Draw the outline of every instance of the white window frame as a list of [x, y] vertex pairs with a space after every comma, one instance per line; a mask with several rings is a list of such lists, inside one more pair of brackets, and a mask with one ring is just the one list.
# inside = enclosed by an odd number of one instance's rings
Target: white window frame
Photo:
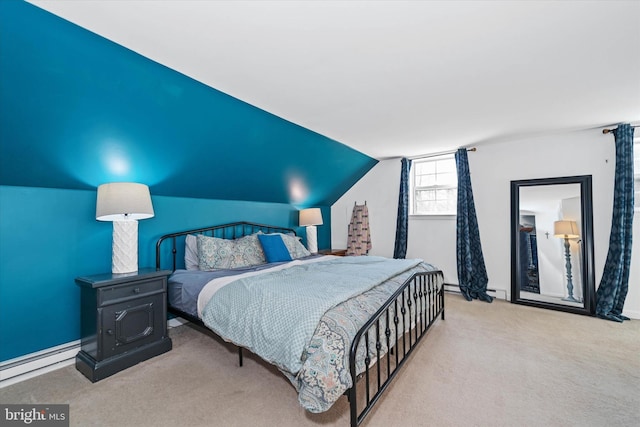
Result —
[[[417, 158], [413, 159], [410, 173], [409, 210], [409, 216], [416, 218], [436, 218], [438, 217], [455, 218], [456, 214], [457, 195], [457, 191], [455, 191], [454, 207], [452, 211], [440, 212], [417, 212], [416, 208], [417, 204], [416, 191], [428, 189], [440, 190], [445, 189], [457, 189], [457, 174], [455, 174], [455, 185], [438, 185], [438, 184], [426, 186], [416, 187], [416, 178], [417, 164], [421, 163], [432, 162], [436, 163], [443, 160], [452, 160], [455, 162], [454, 152], [450, 154], [446, 154], [421, 158]], [[436, 177], [437, 175], [437, 165], [436, 167]]]

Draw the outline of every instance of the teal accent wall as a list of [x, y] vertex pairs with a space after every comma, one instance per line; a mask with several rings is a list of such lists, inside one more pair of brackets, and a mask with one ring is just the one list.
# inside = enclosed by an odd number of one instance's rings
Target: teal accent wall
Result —
[[73, 280], [77, 276], [111, 271], [111, 224], [95, 221], [96, 186], [107, 182], [130, 181], [148, 184], [157, 216], [139, 223], [139, 266], [153, 266], [155, 239], [166, 233], [242, 220], [296, 228], [298, 208], [322, 207], [325, 224], [318, 228], [319, 248], [330, 247], [330, 206], [369, 170], [377, 161], [332, 139], [250, 105], [203, 84], [25, 2], [0, 0], [0, 362], [79, 339], [79, 290]]
[[301, 206], [331, 205], [378, 161], [336, 141], [243, 102], [23, 1], [0, 1], [0, 185], [79, 189], [92, 189], [105, 182], [120, 181], [144, 182], [157, 195], [212, 199], [289, 203]]
[[[0, 361], [6, 360], [79, 339], [80, 335], [80, 309], [79, 288], [74, 281], [75, 277], [111, 271], [112, 223], [95, 221], [96, 191], [0, 186], [0, 307]], [[155, 267], [155, 242], [163, 234], [205, 226], [243, 220], [293, 228], [304, 238], [304, 229], [297, 226], [297, 209], [287, 204], [213, 200], [159, 196], [151, 196], [156, 216], [139, 222], [139, 266]], [[330, 244], [330, 224], [318, 227], [319, 246], [326, 249]], [[330, 218], [330, 208], [323, 208], [323, 218]]]

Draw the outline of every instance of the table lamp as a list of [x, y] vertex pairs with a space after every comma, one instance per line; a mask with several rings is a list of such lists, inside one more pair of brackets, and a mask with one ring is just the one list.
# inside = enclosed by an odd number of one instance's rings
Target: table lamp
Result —
[[317, 238], [317, 225], [322, 225], [323, 221], [320, 208], [307, 208], [309, 209], [304, 209], [299, 212], [299, 226], [306, 226], [307, 248], [313, 254], [318, 253]]
[[154, 217], [154, 212], [148, 186], [143, 184], [127, 182], [119, 182], [117, 183], [109, 183], [100, 185], [97, 190], [96, 217], [97, 221], [108, 221], [113, 222], [112, 267], [112, 273], [117, 274], [137, 272], [138, 268], [138, 220]]

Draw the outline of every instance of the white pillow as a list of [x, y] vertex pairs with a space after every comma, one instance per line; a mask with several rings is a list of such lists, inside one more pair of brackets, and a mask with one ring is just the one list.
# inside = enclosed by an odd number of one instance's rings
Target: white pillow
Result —
[[199, 264], [197, 245], [197, 239], [195, 235], [190, 235], [190, 234], [186, 236], [185, 243], [185, 259], [184, 257], [185, 264], [185, 268], [188, 270], [199, 270], [198, 264]]

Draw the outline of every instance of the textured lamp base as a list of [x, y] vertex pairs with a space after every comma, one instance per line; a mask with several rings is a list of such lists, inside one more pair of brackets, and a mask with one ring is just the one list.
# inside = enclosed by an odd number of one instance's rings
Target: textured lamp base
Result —
[[318, 252], [317, 239], [317, 227], [315, 226], [307, 226], [306, 229], [307, 247], [310, 253], [314, 254]]
[[573, 288], [574, 288], [572, 280], [571, 265], [570, 245], [569, 240], [565, 234], [564, 242], [565, 252], [566, 265], [565, 263], [567, 282], [567, 286], [568, 296], [562, 299], [563, 301], [576, 302], [581, 302], [574, 298], [573, 293]]
[[129, 220], [125, 221], [113, 221], [113, 228], [112, 264], [112, 274], [118, 274], [136, 272], [138, 269], [138, 222], [135, 220]]

